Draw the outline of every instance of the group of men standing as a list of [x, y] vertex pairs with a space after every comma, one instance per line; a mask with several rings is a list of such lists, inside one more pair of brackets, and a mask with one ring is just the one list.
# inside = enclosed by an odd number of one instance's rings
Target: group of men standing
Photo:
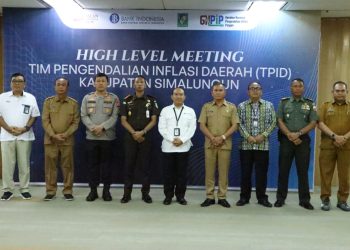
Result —
[[[203, 105], [199, 118], [200, 128], [204, 136], [206, 200], [200, 206], [205, 207], [215, 204], [215, 192], [216, 170], [218, 174], [218, 182], [217, 203], [224, 207], [231, 207], [226, 198], [232, 146], [232, 134], [238, 129], [240, 133], [241, 191], [237, 206], [243, 206], [249, 203], [251, 197], [253, 168], [255, 171], [255, 184], [258, 203], [265, 207], [272, 207], [266, 194], [267, 178], [269, 162], [269, 137], [277, 123], [279, 128], [278, 136], [280, 143], [278, 185], [275, 207], [283, 207], [287, 196], [289, 173], [294, 159], [296, 164], [298, 179], [299, 205], [309, 210], [313, 209], [310, 200], [308, 174], [310, 155], [310, 138], [308, 134], [317, 125], [322, 132], [320, 158], [322, 211], [330, 210], [331, 183], [336, 164], [338, 169], [339, 185], [337, 207], [345, 211], [350, 211], [347, 201], [349, 192], [350, 145], [347, 140], [350, 136], [350, 103], [346, 100], [348, 88], [345, 82], [335, 82], [332, 90], [334, 101], [323, 103], [318, 116], [313, 101], [304, 97], [304, 83], [302, 79], [294, 79], [291, 83], [292, 96], [281, 100], [276, 114], [272, 103], [262, 99], [262, 86], [257, 80], [248, 85], [248, 99], [236, 106], [225, 99], [226, 93], [225, 85], [218, 81], [213, 83], [211, 90], [213, 100]], [[57, 164], [61, 166], [64, 186], [63, 191], [65, 200], [73, 200], [74, 161], [73, 157], [74, 135], [81, 119], [86, 128], [86, 152], [90, 191], [85, 200], [90, 202], [99, 198], [97, 188], [102, 182], [103, 186], [102, 197], [104, 201], [112, 201], [110, 192], [113, 142], [116, 137], [116, 123], [119, 115], [122, 125], [126, 130], [124, 141], [125, 160], [124, 193], [120, 203], [128, 203], [131, 199], [135, 171], [138, 167], [142, 173], [142, 200], [147, 203], [152, 203], [150, 193], [150, 159], [152, 142], [148, 132], [156, 125], [159, 116], [158, 130], [162, 137], [162, 163], [164, 175], [164, 205], [170, 205], [174, 196], [179, 204], [186, 205], [185, 195], [187, 182], [187, 169], [191, 140], [196, 130], [196, 115], [194, 110], [184, 104], [186, 96], [182, 88], [174, 88], [171, 95], [172, 104], [163, 108], [160, 112], [155, 98], [145, 93], [146, 81], [143, 76], [137, 76], [134, 81], [135, 93], [124, 98], [121, 102], [115, 94], [107, 91], [108, 83], [108, 76], [101, 72], [94, 77], [95, 91], [84, 96], [79, 113], [78, 102], [68, 96], [69, 81], [64, 76], [55, 80], [55, 95], [46, 99], [43, 106], [42, 124], [44, 129], [46, 202], [55, 198], [57, 190]], [[3, 163], [3, 195], [0, 200], [8, 200], [12, 198], [14, 188], [13, 175], [16, 162], [19, 168], [20, 194], [25, 199], [30, 199], [31, 195], [28, 188], [31, 143], [34, 139], [32, 126], [40, 112], [34, 96], [24, 91], [25, 79], [21, 73], [11, 75], [11, 90], [0, 95], [1, 146]]]

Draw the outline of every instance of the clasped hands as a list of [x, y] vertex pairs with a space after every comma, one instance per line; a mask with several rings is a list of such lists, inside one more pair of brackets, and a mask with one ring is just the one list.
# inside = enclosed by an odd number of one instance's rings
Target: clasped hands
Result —
[[300, 145], [302, 142], [302, 140], [298, 137], [300, 137], [300, 133], [298, 132], [290, 132], [287, 134], [287, 138], [296, 145]]
[[145, 135], [144, 131], [143, 130], [141, 131], [135, 131], [131, 134], [134, 140], [138, 142], [138, 143], [142, 143], [145, 139], [144, 135]]
[[216, 136], [210, 139], [210, 141], [211, 145], [215, 147], [216, 148], [217, 148], [221, 147], [224, 143], [225, 141], [222, 136]]
[[265, 138], [263, 135], [259, 135], [255, 136], [249, 136], [247, 139], [250, 144], [259, 144], [263, 142]]
[[333, 144], [337, 147], [340, 148], [347, 142], [347, 138], [344, 136], [335, 135], [334, 138]]
[[10, 133], [15, 136], [18, 136], [28, 131], [27, 130], [25, 127], [20, 127], [10, 126], [10, 131], [7, 131]]

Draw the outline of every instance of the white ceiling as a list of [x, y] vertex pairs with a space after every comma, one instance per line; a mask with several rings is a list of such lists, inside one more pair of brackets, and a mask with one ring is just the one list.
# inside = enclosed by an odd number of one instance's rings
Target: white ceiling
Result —
[[[75, 1], [84, 8], [91, 9], [162, 9], [160, 10], [169, 9], [182, 9], [205, 10], [247, 10], [254, 0], [176, 0], [73, 0]], [[345, 16], [350, 17], [350, 0], [286, 0], [287, 4], [282, 9], [287, 11], [300, 10], [306, 10], [308, 11], [313, 10], [322, 11], [322, 16], [326, 17], [337, 16]], [[46, 8], [50, 7], [41, 0], [0, 0], [0, 15], [2, 12], [2, 7], [9, 7], [40, 8]]]

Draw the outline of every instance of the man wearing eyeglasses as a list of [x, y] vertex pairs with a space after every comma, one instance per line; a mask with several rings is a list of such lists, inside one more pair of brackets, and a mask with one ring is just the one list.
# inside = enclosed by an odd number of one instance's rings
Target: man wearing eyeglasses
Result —
[[275, 127], [276, 125], [276, 117], [273, 105], [272, 103], [261, 99], [262, 93], [261, 84], [255, 81], [248, 84], [248, 93], [249, 99], [239, 104], [238, 109], [238, 113], [240, 121], [239, 130], [242, 137], [240, 147], [241, 175], [241, 189], [240, 198], [236, 205], [241, 206], [248, 204], [251, 197], [251, 190], [252, 186], [251, 181], [253, 167], [255, 167], [256, 193], [257, 199], [259, 204], [265, 207], [272, 207], [272, 204], [268, 201], [268, 197], [266, 194], [267, 176], [269, 161], [269, 136]]
[[3, 173], [3, 185], [2, 189], [4, 192], [0, 200], [9, 200], [13, 197], [14, 187], [14, 182], [13, 178], [16, 162], [19, 170], [19, 190], [23, 199], [31, 199], [31, 195], [29, 191], [30, 169], [30, 155], [32, 142], [35, 138], [33, 131], [32, 126], [36, 119], [40, 114], [37, 102], [34, 96], [24, 91], [25, 85], [25, 78], [23, 74], [19, 73], [16, 73], [11, 76], [11, 90], [0, 95], [0, 116], [1, 134], [0, 138], [1, 142], [1, 146]]

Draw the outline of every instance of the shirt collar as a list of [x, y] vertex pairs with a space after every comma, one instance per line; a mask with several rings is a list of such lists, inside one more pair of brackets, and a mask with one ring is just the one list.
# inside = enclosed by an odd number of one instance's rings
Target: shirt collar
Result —
[[[249, 99], [248, 102], [249, 104], [253, 104], [254, 102], [251, 101], [253, 100]], [[262, 104], [262, 99], [260, 98], [258, 102], [260, 104]]]
[[[228, 106], [228, 104], [225, 98], [223, 104], [224, 106]], [[216, 104], [214, 99], [211, 103], [212, 106], [215, 106]]]
[[[291, 102], [295, 102], [293, 101], [297, 102], [299, 101], [293, 97], [294, 96], [291, 96], [290, 101]], [[300, 101], [305, 102], [304, 96], [303, 98], [302, 96], [299, 100]]]
[[180, 109], [185, 107], [184, 103], [180, 108], [179, 108], [174, 105], [174, 102], [171, 106], [173, 107], [171, 108]]
[[58, 98], [60, 97], [56, 96], [55, 96], [55, 101], [58, 102], [68, 102], [68, 96], [67, 96], [62, 100]]
[[[350, 101], [346, 100], [342, 105], [339, 106], [345, 105], [349, 105], [350, 103]], [[332, 103], [332, 105], [336, 104], [335, 100], [333, 100]]]
[[146, 99], [146, 95], [144, 93], [143, 96], [139, 97], [136, 96], [136, 93], [134, 93], [133, 98], [133, 100], [138, 99]]
[[[20, 96], [26, 96], [26, 92], [25, 94], [24, 90]], [[12, 90], [11, 92], [11, 96], [15, 96]]]

